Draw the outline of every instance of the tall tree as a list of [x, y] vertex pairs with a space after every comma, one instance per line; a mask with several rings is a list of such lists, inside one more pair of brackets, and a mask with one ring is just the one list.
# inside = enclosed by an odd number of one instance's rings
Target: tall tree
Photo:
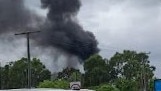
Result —
[[108, 82], [109, 76], [106, 63], [104, 59], [99, 55], [95, 55], [91, 56], [89, 59], [88, 58], [84, 64], [85, 76], [85, 85], [88, 86], [97, 86], [101, 84], [102, 83]]
[[[16, 88], [23, 88], [27, 87], [27, 67], [28, 67], [27, 65], [28, 61], [27, 63], [27, 58], [23, 58], [17, 61], [13, 62], [12, 61], [9, 65], [5, 65], [4, 69], [3, 67], [2, 69], [3, 73], [2, 74], [2, 85], [3, 89]], [[31, 82], [32, 87], [36, 87], [39, 83], [40, 82], [42, 82], [44, 80], [49, 80], [50, 78], [51, 73], [50, 72], [40, 61], [40, 60], [35, 58], [31, 60], [31, 71], [32, 75], [31, 78], [32, 82]]]
[[113, 56], [109, 62], [110, 65], [112, 69], [113, 68], [118, 78], [120, 78], [120, 77], [130, 81], [134, 81], [133, 80], [137, 81], [137, 84], [139, 84], [137, 88], [139, 89], [143, 89], [142, 87], [148, 86], [149, 81], [153, 78], [154, 74], [153, 72], [155, 71], [155, 67], [150, 65], [150, 61], [148, 59], [149, 57], [147, 53], [138, 53], [134, 51], [125, 50], [123, 53], [117, 53]]

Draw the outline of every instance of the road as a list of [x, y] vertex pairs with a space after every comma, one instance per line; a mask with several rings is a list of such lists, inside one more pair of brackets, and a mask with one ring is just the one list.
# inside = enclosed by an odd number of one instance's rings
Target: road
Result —
[[[13, 89], [11, 90], [0, 90], [1, 91], [77, 91], [79, 90], [69, 90], [57, 89]], [[79, 91], [93, 91], [95, 90], [82, 89], [80, 90]]]

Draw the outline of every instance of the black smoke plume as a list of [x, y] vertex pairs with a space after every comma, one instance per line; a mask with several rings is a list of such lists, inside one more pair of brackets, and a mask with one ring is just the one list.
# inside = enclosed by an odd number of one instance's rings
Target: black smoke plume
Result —
[[97, 53], [99, 50], [97, 47], [97, 42], [94, 35], [91, 32], [83, 30], [83, 28], [78, 24], [76, 20], [76, 16], [80, 8], [81, 4], [79, 0], [41, 0], [43, 9], [44, 8], [48, 8], [49, 11], [47, 17], [50, 23], [48, 23], [48, 27], [41, 37], [43, 37], [38, 41], [42, 44], [40, 45], [49, 46], [53, 46], [61, 49], [71, 54], [75, 55], [84, 60], [86, 59], [93, 54]]
[[16, 31], [20, 28], [22, 28], [26, 26], [28, 23], [29, 25], [30, 17], [30, 13], [24, 6], [24, 1], [22, 0], [0, 0], [0, 33], [4, 33], [9, 32]]
[[[35, 27], [38, 27], [31, 30], [36, 31], [39, 27], [42, 32], [38, 34], [35, 34], [32, 38], [38, 46], [53, 48], [57, 48], [61, 51], [64, 51], [65, 53], [73, 55], [78, 57], [83, 60], [87, 59], [90, 56], [98, 52], [99, 50], [97, 47], [97, 41], [92, 33], [88, 31], [85, 31], [79, 24], [76, 18], [76, 16], [80, 8], [81, 4], [79, 0], [41, 0], [42, 6], [43, 8], [47, 8], [49, 10], [46, 21], [44, 24]], [[35, 14], [30, 12], [29, 10], [25, 8], [24, 4], [24, 0], [0, 0], [0, 34], [11, 32], [14, 34], [16, 31], [16, 33], [24, 31], [24, 30], [27, 31], [26, 27], [27, 27], [32, 23], [34, 19], [38, 17], [41, 18], [39, 16]], [[38, 21], [34, 22], [37, 23]]]

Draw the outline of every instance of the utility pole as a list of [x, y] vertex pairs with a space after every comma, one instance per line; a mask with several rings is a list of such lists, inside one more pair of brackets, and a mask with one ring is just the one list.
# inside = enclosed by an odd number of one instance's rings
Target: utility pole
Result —
[[35, 33], [41, 32], [39, 31], [31, 31], [33, 32], [28, 32], [18, 33], [14, 35], [26, 35], [27, 41], [27, 54], [28, 68], [28, 76], [27, 74], [28, 82], [28, 87], [30, 90], [31, 86], [31, 65], [30, 61], [31, 63], [30, 56], [30, 34]]

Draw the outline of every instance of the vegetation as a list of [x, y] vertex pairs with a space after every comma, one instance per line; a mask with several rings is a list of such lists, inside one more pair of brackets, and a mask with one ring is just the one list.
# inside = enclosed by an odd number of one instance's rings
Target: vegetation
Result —
[[69, 82], [65, 80], [57, 80], [53, 81], [45, 80], [44, 82], [40, 82], [40, 83], [38, 87], [39, 88], [51, 88], [64, 89], [69, 89]]
[[[149, 57], [147, 53], [138, 53], [134, 51], [131, 51], [127, 50], [122, 53], [118, 53], [118, 51], [110, 60], [104, 59], [99, 55], [94, 55], [85, 61], [87, 62], [84, 63], [85, 75], [85, 86], [89, 87], [93, 87], [94, 85], [94, 88], [102, 84], [106, 84], [107, 83], [112, 85], [119, 89], [121, 91], [143, 91], [144, 88], [142, 87], [146, 86], [147, 91], [152, 91], [152, 88], [151, 83], [154, 77], [154, 75], [155, 67], [150, 65], [150, 61], [148, 59]], [[108, 85], [107, 85], [108, 87], [110, 86]], [[103, 88], [101, 87], [100, 87], [98, 88]], [[107, 89], [106, 91], [108, 91]], [[147, 84], [144, 84], [145, 83]], [[103, 87], [104, 89], [104, 86]]]
[[85, 79], [85, 86], [97, 86], [101, 84], [102, 83], [108, 82], [110, 78], [109, 77], [109, 76], [106, 63], [105, 62], [102, 58], [102, 57], [98, 55], [93, 55], [95, 56], [91, 56], [89, 59], [88, 58], [84, 64], [85, 76], [84, 81]]
[[[25, 58], [23, 58], [19, 60], [14, 62], [11, 62], [3, 67], [1, 67], [1, 89], [19, 88], [26, 88], [27, 86], [27, 59]], [[32, 75], [31, 76], [32, 82], [31, 82], [32, 84], [31, 85], [32, 87], [36, 87], [38, 84], [44, 80], [50, 80], [51, 72], [47, 69], [46, 68], [40, 61], [39, 59], [34, 58], [33, 60], [32, 58], [31, 65], [31, 71]]]
[[68, 67], [64, 69], [63, 70], [63, 71], [58, 73], [57, 79], [61, 79], [66, 80], [71, 82], [74, 81], [80, 81], [81, 79], [81, 72], [80, 71], [73, 68], [68, 68]]
[[[93, 89], [97, 91], [143, 91], [144, 87], [146, 87], [147, 91], [153, 91], [154, 72], [156, 68], [155, 67], [150, 65], [149, 57], [147, 53], [138, 53], [134, 51], [125, 50], [122, 54], [117, 52], [112, 58], [108, 60], [101, 57], [100, 55], [96, 54], [87, 59], [84, 64], [84, 69], [85, 73], [81, 73], [79, 70], [72, 68], [66, 68], [62, 70], [63, 71], [57, 73], [56, 79], [54, 79], [50, 80], [51, 74], [51, 72], [41, 63], [39, 59], [34, 58], [31, 62], [32, 82], [32, 87], [47, 88], [56, 88], [69, 89], [69, 82], [74, 81], [81, 81], [83, 89], [84, 88], [88, 88]], [[1, 74], [0, 76], [1, 80], [1, 87], [2, 89], [15, 88], [25, 88], [27, 85], [27, 58], [23, 58], [19, 60], [14, 62], [11, 62], [3, 67], [2, 66], [0, 72]]]
[[[112, 85], [111, 85], [106, 84], [102, 85], [97, 89], [95, 90], [98, 91], [121, 91], [119, 89]], [[129, 89], [129, 91], [130, 91], [130, 90]]]

